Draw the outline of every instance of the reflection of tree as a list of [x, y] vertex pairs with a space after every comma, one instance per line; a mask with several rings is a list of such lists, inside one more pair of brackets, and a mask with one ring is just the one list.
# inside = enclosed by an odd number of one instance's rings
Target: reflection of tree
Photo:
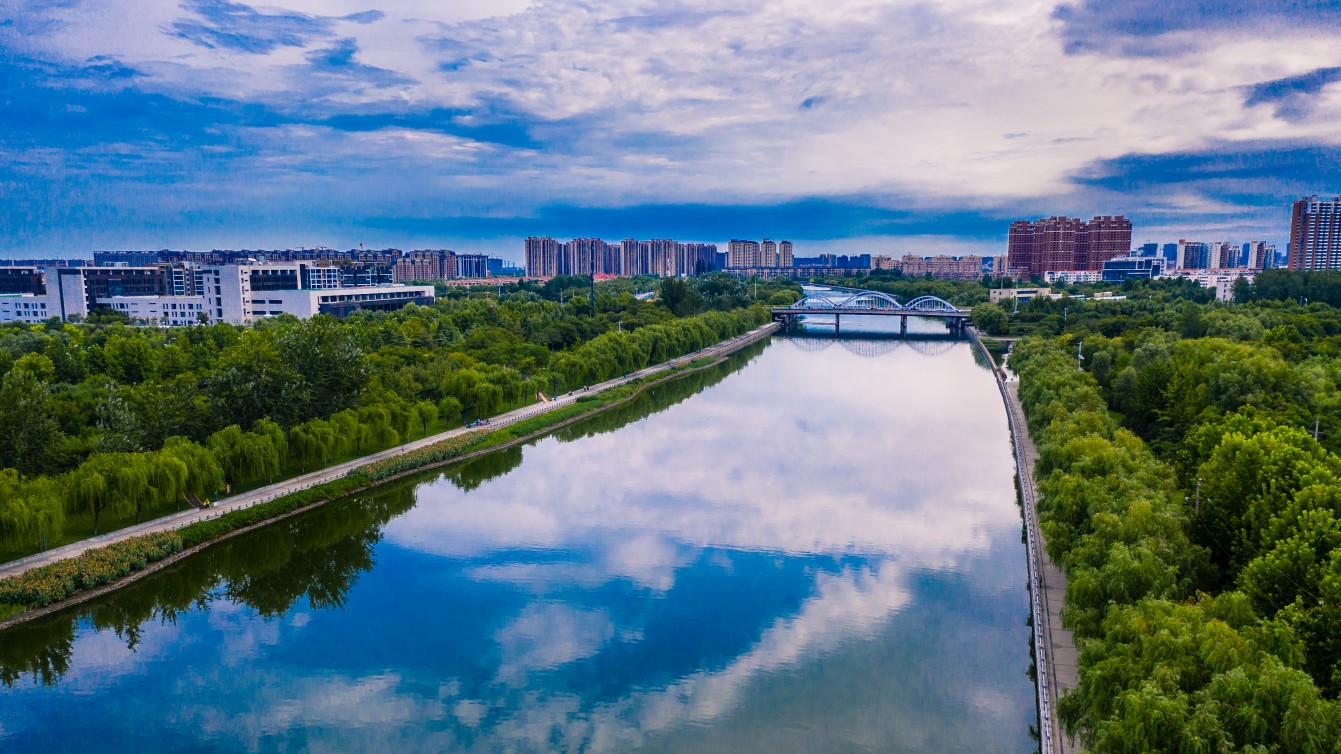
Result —
[[414, 486], [402, 483], [387, 487], [378, 494], [332, 504], [227, 541], [206, 550], [132, 584], [80, 606], [0, 634], [0, 682], [12, 686], [25, 674], [47, 685], [55, 684], [69, 669], [77, 623], [86, 617], [95, 629], [113, 631], [134, 651], [144, 626], [148, 621], [175, 622], [180, 614], [217, 598], [220, 585], [226, 584], [224, 594], [268, 617], [284, 614], [302, 596], [316, 609], [341, 607], [358, 576], [373, 566], [373, 549], [380, 539], [382, 525], [415, 505]]
[[463, 491], [472, 491], [490, 479], [501, 477], [520, 465], [523, 457], [521, 446], [519, 445], [490, 453], [450, 468], [443, 476]]
[[26, 673], [45, 685], [52, 685], [69, 670], [69, 662], [75, 630], [75, 621], [59, 619], [53, 620], [48, 619], [18, 626], [4, 633], [0, 642], [0, 681], [12, 688]]
[[[614, 431], [646, 417], [668, 409], [741, 369], [764, 350], [765, 344], [759, 343], [742, 349], [722, 364], [686, 375], [644, 391], [636, 400], [611, 408], [554, 431], [552, 435], [562, 442], [566, 442]], [[462, 490], [472, 491], [487, 481], [503, 476], [519, 466], [524, 456], [520, 445], [492, 453], [451, 467], [442, 476]]]
[[558, 430], [553, 434], [563, 443], [615, 431], [644, 418], [664, 411], [723, 380], [729, 375], [742, 369], [754, 358], [764, 351], [765, 344], [759, 343], [747, 347], [733, 355], [720, 365], [694, 372], [645, 390], [637, 399], [613, 408]]

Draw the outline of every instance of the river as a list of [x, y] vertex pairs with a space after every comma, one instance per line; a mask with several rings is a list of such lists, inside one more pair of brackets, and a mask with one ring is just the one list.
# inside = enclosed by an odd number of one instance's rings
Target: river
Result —
[[[635, 401], [521, 447], [403, 481], [236, 538], [86, 605], [0, 634], [0, 751], [282, 751], [605, 752], [1029, 752], [1037, 713], [1031, 681], [1026, 567], [1005, 412], [990, 373], [966, 341], [859, 337], [856, 329], [888, 326], [847, 318], [843, 337], [779, 336], [736, 355], [728, 363], [649, 391]], [[943, 333], [943, 326], [914, 320], [911, 332]]]

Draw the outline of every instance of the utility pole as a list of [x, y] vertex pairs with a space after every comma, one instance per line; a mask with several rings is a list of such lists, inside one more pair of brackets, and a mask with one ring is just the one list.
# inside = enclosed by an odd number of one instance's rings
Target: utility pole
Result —
[[1077, 367], [1078, 371], [1083, 370], [1082, 363], [1083, 359], [1082, 350], [1083, 345], [1083, 341], [1077, 343]]
[[1194, 517], [1199, 516], [1199, 511], [1200, 491], [1202, 483], [1202, 479], [1198, 478], [1196, 489], [1196, 494], [1194, 506]]
[[1313, 436], [1316, 443], [1319, 438], [1319, 430], [1320, 420], [1317, 418], [1315, 418], [1315, 424]]

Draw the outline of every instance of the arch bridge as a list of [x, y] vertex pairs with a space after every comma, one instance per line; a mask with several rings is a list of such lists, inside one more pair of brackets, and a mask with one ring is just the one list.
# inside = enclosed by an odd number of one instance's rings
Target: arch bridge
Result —
[[905, 303], [900, 302], [897, 298], [883, 292], [862, 290], [844, 299], [836, 299], [819, 296], [808, 296], [791, 305], [772, 309], [772, 318], [789, 327], [794, 325], [801, 316], [816, 315], [833, 315], [835, 331], [841, 330], [841, 316], [846, 315], [872, 315], [900, 317], [900, 333], [907, 334], [907, 317], [920, 317], [944, 320], [952, 334], [962, 335], [970, 314], [935, 296], [922, 296]]

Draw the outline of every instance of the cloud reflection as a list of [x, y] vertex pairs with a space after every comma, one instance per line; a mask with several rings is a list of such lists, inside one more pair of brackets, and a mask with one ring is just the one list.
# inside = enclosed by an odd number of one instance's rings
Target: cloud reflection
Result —
[[[610, 614], [555, 603], [555, 596], [625, 583], [655, 599], [668, 598], [679, 573], [707, 551], [776, 553], [779, 557], [861, 561], [861, 566], [815, 570], [809, 595], [795, 612], [777, 617], [747, 650], [722, 667], [702, 667], [663, 686], [640, 688], [592, 708], [560, 690], [537, 692], [518, 714], [499, 720], [489, 731], [498, 746], [564, 736], [564, 750], [611, 751], [638, 745], [649, 735], [728, 714], [752, 682], [882, 629], [911, 599], [908, 581], [913, 572], [959, 572], [1012, 540], [1020, 521], [1013, 502], [1012, 468], [999, 396], [963, 343], [937, 358], [900, 348], [872, 359], [838, 349], [812, 355], [805, 344], [782, 340], [761, 355], [759, 366], [736, 374], [691, 400], [616, 431], [566, 443], [552, 437], [526, 449], [522, 471], [487, 481], [467, 494], [444, 481], [419, 489], [420, 505], [387, 526], [387, 542], [419, 552], [481, 562], [464, 570], [471, 579], [512, 586], [533, 599], [497, 637], [504, 656], [499, 678], [511, 684], [531, 674], [594, 656], [624, 636]], [[983, 579], [989, 592], [1020, 588], [1020, 574], [1002, 572]]]

